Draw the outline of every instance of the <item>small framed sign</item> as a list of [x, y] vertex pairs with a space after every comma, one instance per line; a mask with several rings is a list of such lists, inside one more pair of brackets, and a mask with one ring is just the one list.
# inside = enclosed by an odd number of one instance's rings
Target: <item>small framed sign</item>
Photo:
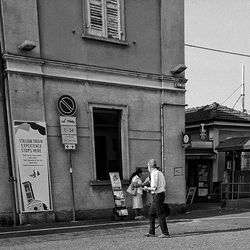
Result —
[[174, 176], [182, 176], [183, 174], [183, 168], [181, 167], [177, 167], [175, 168], [174, 169]]
[[182, 136], [182, 141], [183, 145], [190, 145], [191, 141], [190, 136], [188, 133], [183, 133]]

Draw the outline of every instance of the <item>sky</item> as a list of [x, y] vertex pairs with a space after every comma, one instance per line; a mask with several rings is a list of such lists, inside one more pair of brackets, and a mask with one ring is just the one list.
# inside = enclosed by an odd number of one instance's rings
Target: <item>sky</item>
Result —
[[[185, 0], [185, 62], [187, 69], [184, 76], [189, 80], [186, 84], [186, 103], [188, 108], [207, 105], [216, 102], [225, 106], [238, 110], [242, 110], [242, 98], [237, 102], [241, 95], [242, 75], [242, 66], [245, 65], [245, 108], [250, 114], [250, 0]], [[226, 53], [222, 53], [205, 49], [196, 48], [190, 46], [195, 46], [224, 51], [231, 52], [238, 54], [243, 54], [247, 56], [234, 55]]]

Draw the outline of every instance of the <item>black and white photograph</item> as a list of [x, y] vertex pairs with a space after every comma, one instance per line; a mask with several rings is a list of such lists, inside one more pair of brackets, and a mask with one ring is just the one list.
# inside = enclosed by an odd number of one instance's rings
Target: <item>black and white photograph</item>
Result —
[[242, 250], [250, 248], [250, 38], [250, 0], [0, 0], [0, 128], [0, 250], [101, 250], [158, 249], [195, 250]]

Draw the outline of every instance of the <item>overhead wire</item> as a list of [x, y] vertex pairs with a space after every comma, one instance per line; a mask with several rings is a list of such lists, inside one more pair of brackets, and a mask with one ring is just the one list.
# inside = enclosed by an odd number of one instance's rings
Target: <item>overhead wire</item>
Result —
[[230, 99], [237, 90], [242, 87], [242, 83], [229, 97], [224, 100], [221, 104], [223, 104], [229, 99]]
[[246, 57], [250, 57], [250, 54], [247, 54], [234, 52], [223, 50], [216, 49], [207, 47], [194, 45], [190, 44], [184, 44], [184, 46], [189, 47], [201, 49], [206, 50], [217, 52], [222, 53], [229, 54], [233, 55]]
[[234, 108], [240, 99], [241, 98], [241, 94], [235, 103], [232, 108], [234, 109]]
[[[250, 57], [250, 54], [247, 54], [234, 52], [223, 50], [216, 49], [207, 47], [194, 45], [190, 44], [186, 44], [185, 42], [184, 46], [189, 47], [205, 50], [216, 52], [227, 54], [239, 56], [246, 57]], [[235, 92], [241, 87], [242, 87], [242, 83], [226, 100], [221, 103], [221, 104], [225, 103], [228, 99], [232, 97]], [[237, 100], [233, 107], [234, 108], [236, 104], [237, 104], [240, 99], [242, 95], [240, 95], [240, 96]]]

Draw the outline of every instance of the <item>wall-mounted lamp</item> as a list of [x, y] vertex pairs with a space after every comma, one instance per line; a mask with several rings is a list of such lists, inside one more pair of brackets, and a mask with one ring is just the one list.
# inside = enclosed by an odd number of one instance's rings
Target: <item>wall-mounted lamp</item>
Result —
[[201, 140], [206, 140], [207, 135], [205, 127], [205, 124], [201, 123], [200, 126], [201, 126], [200, 135]]
[[26, 40], [20, 45], [19, 46], [18, 48], [19, 50], [30, 51], [36, 47], [35, 43], [32, 41]]
[[178, 64], [178, 65], [171, 69], [171, 73], [174, 74], [179, 74], [186, 70], [187, 66], [186, 68], [186, 65], [182, 64]]

